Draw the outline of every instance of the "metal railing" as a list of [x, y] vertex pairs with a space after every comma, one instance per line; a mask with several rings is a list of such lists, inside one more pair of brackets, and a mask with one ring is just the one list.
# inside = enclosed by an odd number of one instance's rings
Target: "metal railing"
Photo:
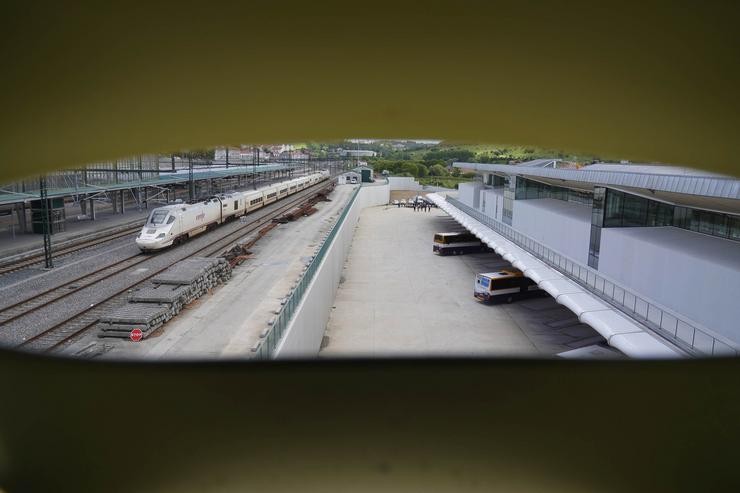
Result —
[[533, 239], [465, 204], [451, 197], [446, 197], [446, 201], [458, 209], [519, 246], [538, 259], [562, 273], [572, 280], [634, 319], [682, 347], [700, 355], [737, 356], [739, 352], [736, 345], [688, 322], [672, 311], [648, 299], [633, 292], [590, 267], [581, 264], [545, 246]]
[[260, 340], [254, 352], [254, 358], [259, 359], [270, 359], [273, 355], [287, 328], [295, 312], [302, 300], [319, 267], [357, 197], [362, 187], [358, 186], [353, 192], [348, 202], [334, 225], [325, 238], [319, 249], [306, 268], [300, 279], [283, 302], [281, 310], [274, 319], [270, 328], [264, 338]]

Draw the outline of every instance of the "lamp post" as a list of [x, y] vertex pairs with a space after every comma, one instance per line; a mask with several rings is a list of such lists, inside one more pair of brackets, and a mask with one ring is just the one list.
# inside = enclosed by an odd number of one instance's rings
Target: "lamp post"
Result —
[[188, 180], [189, 196], [189, 200], [191, 203], [194, 202], [194, 197], [195, 193], [194, 186], [194, 173], [193, 168], [192, 155], [188, 152]]
[[253, 189], [255, 190], [257, 189], [256, 184], [256, 167], [259, 163], [260, 155], [260, 150], [258, 146], [256, 149], [256, 159], [257, 160], [253, 159]]

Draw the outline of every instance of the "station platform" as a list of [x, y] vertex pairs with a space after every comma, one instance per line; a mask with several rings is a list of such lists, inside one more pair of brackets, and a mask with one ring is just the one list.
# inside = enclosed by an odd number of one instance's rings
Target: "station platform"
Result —
[[[51, 235], [52, 247], [59, 244], [106, 231], [112, 231], [129, 226], [143, 224], [149, 213], [146, 209], [139, 210], [134, 206], [126, 209], [125, 213], [113, 213], [110, 207], [97, 207], [96, 212], [96, 220], [84, 219], [77, 220], [77, 216], [80, 212], [79, 207], [73, 207], [67, 206], [67, 219], [65, 223], [65, 231]], [[13, 227], [8, 225], [0, 229], [0, 259], [2, 259], [34, 250], [43, 250], [43, 235], [31, 233], [20, 233]]]
[[511, 265], [494, 252], [442, 257], [432, 253], [433, 233], [462, 230], [460, 226], [440, 209], [417, 213], [414, 209], [381, 206], [369, 208], [362, 212], [342, 277], [319, 356], [326, 357], [446, 356], [549, 357], [575, 349], [606, 342], [595, 330], [579, 322], [568, 309], [549, 297], [522, 300], [509, 304], [483, 305], [473, 298], [475, 274]]

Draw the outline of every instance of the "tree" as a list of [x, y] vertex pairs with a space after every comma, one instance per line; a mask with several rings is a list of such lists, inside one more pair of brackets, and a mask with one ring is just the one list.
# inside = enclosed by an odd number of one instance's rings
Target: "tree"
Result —
[[419, 169], [419, 165], [413, 162], [404, 162], [401, 167], [402, 170], [407, 173], [415, 177], [418, 177]]
[[439, 164], [433, 164], [429, 169], [429, 173], [433, 176], [445, 176], [448, 174], [447, 171], [444, 166], [443, 166]]

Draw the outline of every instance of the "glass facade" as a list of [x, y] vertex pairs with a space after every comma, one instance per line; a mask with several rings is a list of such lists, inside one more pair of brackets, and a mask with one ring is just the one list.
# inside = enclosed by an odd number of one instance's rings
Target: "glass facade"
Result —
[[555, 186], [524, 178], [518, 176], [516, 187], [516, 199], [532, 199], [549, 198], [578, 203], [591, 206], [592, 200], [592, 193], [588, 192], [583, 192], [562, 187]]
[[740, 241], [740, 216], [720, 213], [667, 204], [614, 190], [607, 189], [606, 196], [603, 227], [644, 227], [671, 226], [723, 238]]
[[673, 205], [600, 186], [594, 186], [594, 192], [583, 192], [510, 175], [502, 176], [492, 175], [491, 182], [495, 189], [503, 187], [504, 195], [502, 217], [504, 223], [512, 226], [513, 200], [551, 198], [588, 205], [592, 208], [588, 261], [590, 267], [598, 270], [602, 228], [617, 227], [654, 227], [671, 226], [740, 242], [740, 215], [726, 214]]
[[495, 175], [490, 175], [490, 176], [492, 180], [491, 185], [495, 188], [502, 188], [507, 185], [506, 184], [506, 177], [497, 175], [493, 174]]
[[502, 217], [504, 223], [510, 226], [512, 225], [513, 213], [513, 202], [515, 198], [516, 191], [517, 177], [508, 175], [504, 179], [504, 191]]
[[604, 210], [606, 191], [605, 187], [594, 187], [592, 206], [591, 225], [589, 249], [588, 261], [588, 265], [594, 269], [598, 269], [598, 265], [600, 250], [601, 229], [604, 225]]

